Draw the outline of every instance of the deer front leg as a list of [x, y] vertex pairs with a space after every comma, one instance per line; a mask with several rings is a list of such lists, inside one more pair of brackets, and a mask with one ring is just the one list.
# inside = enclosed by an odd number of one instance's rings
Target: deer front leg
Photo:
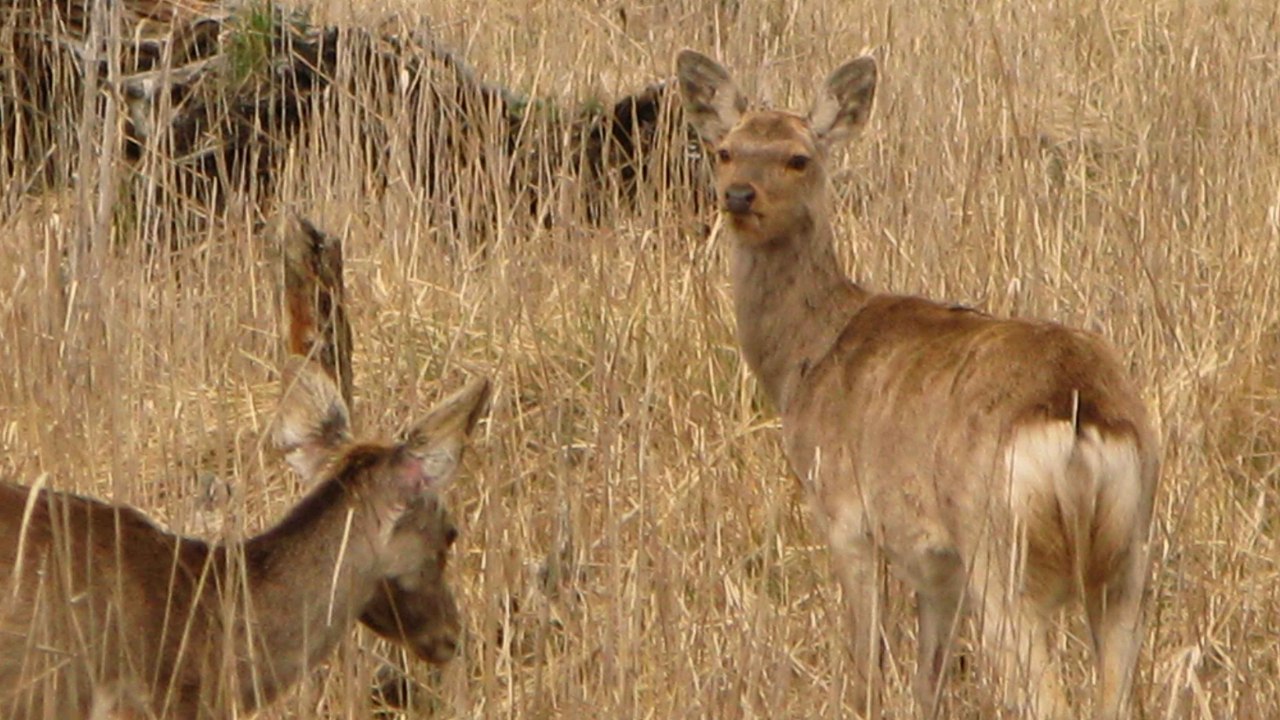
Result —
[[865, 536], [851, 538], [842, 533], [833, 533], [831, 540], [832, 563], [843, 593], [846, 610], [850, 653], [855, 673], [854, 683], [855, 707], [864, 718], [878, 718], [880, 711], [880, 674], [883, 651], [883, 636], [881, 632], [879, 615], [883, 606], [882, 583], [877, 572], [877, 554], [869, 538]]

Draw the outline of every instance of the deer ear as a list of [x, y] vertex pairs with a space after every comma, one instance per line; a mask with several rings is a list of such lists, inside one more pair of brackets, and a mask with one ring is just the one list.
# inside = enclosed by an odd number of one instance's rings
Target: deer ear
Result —
[[337, 384], [348, 407], [352, 404], [352, 371], [351, 360], [352, 334], [345, 303], [342, 242], [326, 234], [302, 217], [283, 212], [274, 222], [283, 258], [284, 286], [283, 301], [288, 352], [317, 362]]
[[810, 122], [820, 143], [830, 146], [853, 137], [864, 128], [872, 109], [877, 81], [877, 68], [875, 60], [870, 56], [862, 56], [843, 65], [834, 71], [825, 82], [810, 112]]
[[332, 379], [315, 363], [294, 355], [288, 361], [282, 373], [282, 393], [273, 435], [275, 444], [285, 455], [287, 461], [301, 477], [304, 482], [310, 484], [317, 482], [330, 459], [351, 443], [350, 421], [347, 406]]
[[719, 64], [707, 57], [692, 50], [686, 49], [677, 54], [676, 61], [676, 72], [685, 114], [688, 122], [706, 143], [713, 145], [718, 144], [738, 122], [747, 105], [747, 101], [738, 88], [727, 71]]
[[429, 491], [440, 492], [452, 481], [462, 457], [466, 441], [485, 411], [490, 394], [490, 385], [487, 379], [480, 378], [470, 382], [462, 389], [442, 401], [408, 431], [402, 444], [398, 468], [400, 478], [415, 494]]

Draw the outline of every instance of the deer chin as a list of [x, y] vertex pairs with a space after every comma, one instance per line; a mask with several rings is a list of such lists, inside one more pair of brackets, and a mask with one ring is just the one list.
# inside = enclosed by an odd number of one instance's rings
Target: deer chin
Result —
[[756, 213], [745, 215], [729, 215], [729, 222], [730, 236], [735, 246], [744, 250], [773, 250], [785, 245], [790, 241], [786, 232], [779, 232], [776, 223], [766, 223], [766, 219], [763, 215]]

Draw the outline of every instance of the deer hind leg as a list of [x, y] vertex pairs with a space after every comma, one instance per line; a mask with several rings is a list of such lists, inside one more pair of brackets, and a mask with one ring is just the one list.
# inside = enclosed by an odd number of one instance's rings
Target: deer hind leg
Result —
[[1131, 554], [1124, 567], [1110, 583], [1103, 583], [1086, 588], [1085, 605], [1093, 642], [1099, 682], [1094, 715], [1099, 720], [1114, 720], [1125, 716], [1142, 637], [1141, 602], [1143, 592], [1145, 560], [1140, 552]]
[[975, 578], [987, 577], [987, 582], [974, 584], [972, 602], [982, 610], [981, 621], [984, 646], [996, 654], [996, 665], [1006, 689], [1006, 701], [1013, 700], [1026, 712], [1025, 717], [1041, 720], [1058, 720], [1072, 717], [1060, 677], [1049, 653], [1050, 607], [1042, 605], [1024, 593], [1007, 589], [1005, 584], [980, 569], [975, 571]]
[[1099, 490], [1089, 557], [1083, 572], [1083, 598], [1092, 638], [1098, 677], [1094, 713], [1095, 718], [1111, 720], [1125, 716], [1143, 632], [1142, 600], [1148, 569], [1148, 557], [1144, 537], [1149, 527], [1150, 495], [1144, 496], [1143, 471], [1136, 446], [1126, 440], [1102, 440], [1093, 432], [1088, 442], [1082, 443], [1077, 456], [1093, 475]]
[[939, 718], [942, 680], [948, 661], [963, 598], [965, 573], [960, 554], [953, 548], [935, 548], [922, 553], [921, 581], [917, 583], [918, 663], [914, 686], [914, 695], [919, 708], [925, 718]]

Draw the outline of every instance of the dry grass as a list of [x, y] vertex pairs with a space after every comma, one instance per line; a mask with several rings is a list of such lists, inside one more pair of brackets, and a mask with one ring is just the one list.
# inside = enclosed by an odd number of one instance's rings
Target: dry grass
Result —
[[[1001, 313], [1054, 318], [1103, 331], [1129, 360], [1161, 426], [1166, 460], [1153, 539], [1156, 561], [1137, 695], [1141, 717], [1264, 718], [1280, 716], [1280, 172], [1280, 17], [1271, 1], [981, 3], [737, 2], [717, 11], [691, 0], [637, 5], [589, 0], [537, 4], [465, 0], [366, 5], [353, 20], [404, 23], [421, 14], [489, 79], [544, 98], [614, 97], [669, 74], [674, 51], [689, 45], [717, 54], [770, 103], [798, 107], [827, 70], [867, 46], [883, 61], [883, 83], [870, 132], [841, 162], [836, 177], [847, 267], [871, 287], [944, 297]], [[356, 350], [357, 424], [381, 428], [477, 371], [495, 377], [498, 398], [453, 500], [464, 532], [452, 571], [470, 631], [465, 657], [438, 673], [410, 663], [435, 717], [836, 718], [849, 715], [837, 591], [778, 450], [776, 425], [735, 350], [722, 245], [690, 232], [689, 188], [664, 188], [600, 228], [568, 213], [549, 229], [514, 220], [486, 230], [452, 227], [412, 184], [381, 187], [362, 171], [358, 140], [340, 112], [314, 129], [277, 173], [277, 205], [297, 209], [344, 238]], [[236, 437], [249, 449], [269, 423], [279, 346], [279, 264], [244, 197], [175, 252], [154, 252], [166, 212], [145, 193], [118, 193], [123, 169], [100, 144], [118, 131], [90, 117], [77, 135], [88, 140], [69, 189], [9, 203], [0, 242], [0, 474], [129, 501], [160, 517], [179, 518], [191, 480], [173, 468]], [[386, 651], [364, 637], [266, 717], [368, 717], [369, 653]], [[240, 477], [232, 511], [250, 529], [277, 518], [296, 494], [268, 460]], [[909, 714], [911, 609], [898, 592], [885, 612], [894, 643], [885, 688], [892, 717]], [[951, 717], [998, 716], [991, 676], [973, 662], [951, 679]], [[530, 590], [538, 563], [567, 533], [576, 570], [562, 599], [546, 603]], [[460, 187], [503, 202], [497, 170], [470, 174]], [[1075, 626], [1066, 646], [1085, 679], [1085, 644]], [[343, 2], [320, 3], [317, 16], [351, 23]], [[354, 97], [340, 108], [381, 107], [388, 99]]]

